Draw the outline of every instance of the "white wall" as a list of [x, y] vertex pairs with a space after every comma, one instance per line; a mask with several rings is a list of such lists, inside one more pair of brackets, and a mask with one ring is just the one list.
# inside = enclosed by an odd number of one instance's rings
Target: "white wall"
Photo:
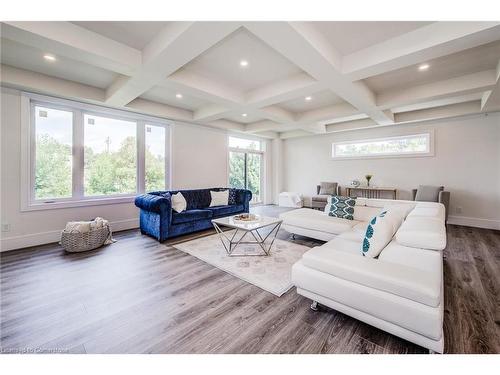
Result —
[[[372, 184], [380, 186], [392, 186], [399, 189], [399, 199], [410, 199], [411, 188], [416, 188], [419, 184], [444, 185], [451, 194], [450, 223], [479, 226], [500, 229], [500, 114], [496, 113], [487, 116], [481, 115], [465, 118], [393, 127], [386, 127], [341, 133], [334, 133], [286, 140], [283, 147], [284, 171], [284, 190], [295, 191], [310, 195], [315, 194], [315, 186], [321, 181], [336, 181], [345, 187], [353, 178], [364, 182], [365, 174], [373, 174]], [[344, 160], [332, 160], [331, 155], [331, 142], [359, 139], [365, 139], [404, 134], [414, 134], [434, 129], [435, 137], [435, 157]], [[457, 207], [462, 207], [462, 212], [458, 214]]]
[[227, 186], [228, 180], [228, 158], [227, 135], [226, 131], [184, 123], [177, 123], [173, 126], [172, 135], [172, 189], [182, 189], [216, 187], [222, 187]]
[[[1, 233], [1, 250], [30, 246], [57, 241], [66, 221], [77, 220], [87, 220], [97, 216], [105, 217], [111, 221], [115, 230], [120, 230], [138, 227], [138, 211], [133, 203], [118, 204], [24, 212], [20, 212], [20, 170], [21, 166], [20, 157], [21, 144], [20, 133], [20, 96], [18, 91], [2, 88], [1, 99], [1, 222], [10, 224], [10, 231]], [[227, 135], [225, 131], [180, 123], [172, 126], [172, 188], [189, 188], [227, 186]]]

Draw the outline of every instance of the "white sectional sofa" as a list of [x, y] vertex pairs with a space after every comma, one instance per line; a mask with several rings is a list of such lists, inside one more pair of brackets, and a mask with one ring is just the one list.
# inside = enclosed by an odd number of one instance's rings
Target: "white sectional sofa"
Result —
[[[292, 281], [296, 285], [298, 293], [313, 300], [312, 309], [319, 303], [327, 306], [433, 351], [443, 353], [443, 277], [442, 250], [446, 247], [445, 207], [439, 203], [386, 200], [358, 198], [354, 210], [354, 220], [334, 218], [323, 212], [305, 208], [283, 213], [283, 228], [292, 233], [327, 241], [324, 245], [310, 249], [292, 268]], [[377, 258], [362, 257], [362, 244], [369, 220], [394, 204], [405, 205], [405, 217], [389, 244], [385, 247]]]

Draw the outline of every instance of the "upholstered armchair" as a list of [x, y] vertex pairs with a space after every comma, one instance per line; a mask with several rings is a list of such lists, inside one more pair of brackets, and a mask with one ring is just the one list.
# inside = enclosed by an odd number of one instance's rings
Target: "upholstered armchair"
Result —
[[450, 196], [450, 192], [444, 191], [444, 186], [438, 186], [420, 185], [418, 189], [412, 189], [412, 200], [417, 201], [422, 201], [437, 202], [441, 203], [445, 206], [445, 210], [446, 220], [448, 219], [449, 207]]
[[328, 196], [335, 195], [340, 195], [340, 185], [336, 182], [321, 182], [320, 185], [317, 185], [317, 195], [313, 196], [311, 200], [311, 207], [314, 208], [323, 210], [327, 203]]

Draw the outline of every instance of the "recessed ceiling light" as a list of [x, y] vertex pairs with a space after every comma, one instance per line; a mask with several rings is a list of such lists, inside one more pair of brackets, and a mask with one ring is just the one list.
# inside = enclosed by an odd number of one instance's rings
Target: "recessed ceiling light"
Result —
[[305, 101], [311, 101], [312, 99], [312, 97], [311, 96], [307, 96], [306, 98], [305, 96]]
[[56, 57], [52, 55], [48, 54], [46, 54], [43, 56], [45, 60], [50, 61], [55, 61], [56, 59]]
[[246, 60], [241, 60], [240, 62], [240, 66], [243, 67], [247, 67], [248, 65], [248, 61]]
[[429, 64], [421, 64], [418, 68], [419, 71], [423, 71], [427, 70], [430, 66]]
[[244, 113], [243, 112], [242, 117], [247, 117], [247, 115], [248, 114]]
[[183, 95], [179, 93], [177, 93], [176, 96], [176, 98], [181, 99], [183, 98]]

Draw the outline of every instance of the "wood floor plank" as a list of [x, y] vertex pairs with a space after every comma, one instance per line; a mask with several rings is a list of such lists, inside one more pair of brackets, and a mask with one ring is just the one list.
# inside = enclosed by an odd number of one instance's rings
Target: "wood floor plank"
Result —
[[[317, 313], [309, 309], [310, 301], [291, 290], [279, 298], [174, 248], [176, 243], [213, 234], [213, 229], [160, 243], [134, 230], [114, 234], [119, 242], [99, 250], [77, 254], [66, 254], [57, 244], [47, 245], [0, 254], [0, 329], [1, 347], [4, 352], [34, 349], [41, 352], [90, 353], [403, 353], [426, 353], [425, 349], [323, 306]], [[444, 252], [445, 307], [444, 314], [445, 353], [500, 353], [500, 231], [448, 225], [448, 245]], [[324, 242], [298, 236], [293, 241], [289, 233], [281, 231], [277, 237], [310, 247], [319, 246]], [[274, 216], [286, 210], [272, 205], [253, 209], [262, 214]]]

